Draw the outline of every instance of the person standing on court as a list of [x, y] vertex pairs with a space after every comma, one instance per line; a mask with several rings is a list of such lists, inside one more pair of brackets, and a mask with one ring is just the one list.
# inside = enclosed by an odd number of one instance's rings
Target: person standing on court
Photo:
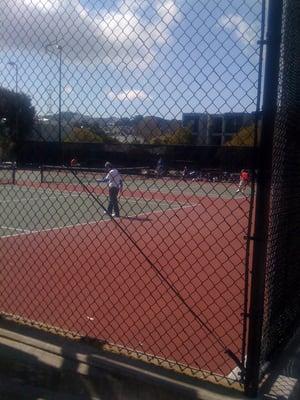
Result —
[[77, 167], [81, 165], [79, 164], [78, 161], [76, 157], [72, 159], [71, 158], [70, 165], [72, 167]]
[[157, 163], [156, 169], [156, 173], [158, 176], [162, 176], [164, 172], [164, 163], [162, 158], [160, 157]]
[[247, 187], [249, 183], [250, 178], [248, 170], [242, 169], [240, 175], [240, 179], [239, 183], [238, 188], [236, 191], [236, 193], [238, 193], [240, 192], [244, 194], [245, 190]]
[[119, 209], [118, 198], [119, 193], [122, 191], [123, 183], [122, 178], [119, 172], [115, 167], [114, 169], [112, 165], [110, 162], [106, 162], [105, 165], [105, 169], [107, 170], [107, 174], [105, 178], [97, 180], [97, 182], [108, 182], [109, 192], [109, 202], [107, 210], [108, 214], [112, 216], [119, 217], [120, 217], [120, 213]]

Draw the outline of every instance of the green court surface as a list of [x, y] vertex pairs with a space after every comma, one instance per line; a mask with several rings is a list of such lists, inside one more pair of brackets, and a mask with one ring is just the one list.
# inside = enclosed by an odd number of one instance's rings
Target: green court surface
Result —
[[[95, 198], [88, 193], [64, 192], [64, 191], [41, 188], [34, 189], [12, 185], [0, 186], [0, 236], [7, 236], [16, 235], [49, 229], [58, 228], [96, 222], [110, 219], [98, 202], [98, 201], [106, 207], [108, 202], [106, 195], [96, 195]], [[126, 198], [121, 196], [119, 200], [121, 216], [130, 218], [146, 216], [150, 213], [163, 211], [176, 206], [162, 201], [149, 201], [140, 199]]]
[[[101, 205], [106, 208], [108, 204], [107, 187], [105, 183], [100, 184], [96, 182], [96, 178], [103, 178], [106, 174], [84, 172], [80, 173], [75, 172], [76, 176], [69, 171], [61, 173], [52, 170], [50, 175], [41, 176], [41, 170], [15, 170], [15, 184], [0, 185], [0, 236], [12, 236], [68, 226], [82, 225], [110, 219]], [[244, 195], [236, 194], [237, 185], [225, 183], [196, 182], [167, 178], [147, 178], [137, 175], [127, 175], [123, 174], [124, 186], [123, 194], [119, 198], [121, 216], [131, 218], [144, 218], [153, 213], [161, 213], [166, 210], [193, 206], [200, 203], [203, 198], [211, 198], [212, 202], [216, 199], [231, 200], [245, 199]]]

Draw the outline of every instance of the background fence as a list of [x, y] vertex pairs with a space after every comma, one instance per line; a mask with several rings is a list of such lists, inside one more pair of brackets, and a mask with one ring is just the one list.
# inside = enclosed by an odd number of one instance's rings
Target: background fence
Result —
[[[265, 2], [253, 0], [192, 1], [160, 0], [152, 3], [129, 0], [110, 2], [48, 0], [19, 2], [7, 0], [1, 3], [0, 49], [1, 57], [0, 143], [3, 165], [0, 170], [1, 262], [0, 305], [2, 315], [77, 337], [94, 338], [105, 350], [114, 351], [190, 375], [243, 387], [246, 369], [268, 360], [298, 313], [297, 273], [288, 260], [297, 260], [297, 191], [293, 183], [297, 182], [296, 121], [298, 62], [291, 62], [297, 50], [297, 13], [293, 12], [289, 1], [285, 0], [277, 118], [271, 174], [258, 156], [258, 148], [265, 148], [268, 160], [273, 148], [264, 147], [266, 108], [261, 118], [261, 93]], [[268, 247], [265, 282], [252, 257], [253, 214], [260, 208], [264, 183], [270, 184], [272, 178], [271, 210], [264, 209]], [[256, 354], [251, 340], [255, 294], [253, 288], [261, 288], [255, 307], [262, 310], [263, 334], [256, 337]], [[257, 389], [259, 365], [246, 378], [246, 386]], [[113, 170], [105, 181], [104, 165], [107, 160], [117, 167], [123, 182], [122, 190], [117, 172]], [[283, 230], [289, 220], [296, 241], [287, 240], [291, 233]], [[292, 286], [297, 294], [293, 299], [286, 297]], [[249, 280], [251, 271], [253, 278], [249, 308]], [[246, 173], [240, 181], [241, 168]], [[254, 197], [258, 185], [258, 199]], [[248, 323], [250, 309], [250, 333]]]
[[[75, 157], [81, 161], [79, 165], [87, 167], [103, 167], [105, 160], [109, 160], [118, 166], [139, 166], [144, 165], [155, 169], [158, 159], [162, 157], [168, 169], [182, 170], [186, 165], [189, 170], [211, 169], [213, 168], [225, 171], [234, 172], [238, 172], [243, 168], [252, 168], [257, 165], [256, 154], [250, 146], [208, 146], [182, 145], [157, 145], [149, 144], [145, 145], [133, 144], [115, 144], [111, 145], [92, 143], [64, 143], [62, 151], [66, 160], [70, 160]], [[19, 165], [29, 165], [38, 166], [43, 164], [56, 165], [60, 164], [58, 157], [60, 153], [60, 145], [56, 142], [27, 142], [22, 145], [22, 151], [19, 158]]]

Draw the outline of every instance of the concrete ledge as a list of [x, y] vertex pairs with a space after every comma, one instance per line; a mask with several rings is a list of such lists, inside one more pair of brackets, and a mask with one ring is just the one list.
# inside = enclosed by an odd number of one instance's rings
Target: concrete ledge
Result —
[[[37, 390], [55, 392], [54, 398], [59, 400], [61, 396], [69, 396], [63, 398], [80, 398], [108, 400], [117, 399], [163, 400], [184, 399], [221, 400], [246, 399], [241, 393], [231, 389], [194, 379], [169, 371], [105, 351], [91, 345], [23, 325], [0, 318], [0, 332], [1, 354], [0, 371], [3, 381], [6, 377], [22, 382], [21, 386], [36, 392]], [[9, 388], [9, 382], [5, 387], [6, 393]], [[42, 371], [37, 378], [36, 371]], [[0, 386], [0, 390], [4, 390], [4, 385]], [[47, 393], [44, 398], [50, 398]]]

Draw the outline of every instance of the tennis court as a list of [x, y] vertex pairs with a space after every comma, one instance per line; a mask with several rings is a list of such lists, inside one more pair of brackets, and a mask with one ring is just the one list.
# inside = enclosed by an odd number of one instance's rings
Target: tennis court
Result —
[[245, 281], [246, 236], [249, 210], [249, 197], [235, 194], [236, 187], [227, 183], [189, 182], [168, 178], [145, 178], [139, 175], [125, 175], [125, 188], [120, 200], [122, 218], [115, 221], [105, 214], [99, 203], [107, 206], [107, 187], [96, 183], [94, 175], [75, 176], [57, 171], [41, 178], [41, 171], [21, 170], [15, 172], [15, 181], [0, 186], [1, 282], [1, 308], [3, 312], [100, 340], [159, 360], [165, 360], [186, 367], [209, 371], [226, 376], [237, 366], [224, 350], [229, 349], [240, 359], [242, 346]]

